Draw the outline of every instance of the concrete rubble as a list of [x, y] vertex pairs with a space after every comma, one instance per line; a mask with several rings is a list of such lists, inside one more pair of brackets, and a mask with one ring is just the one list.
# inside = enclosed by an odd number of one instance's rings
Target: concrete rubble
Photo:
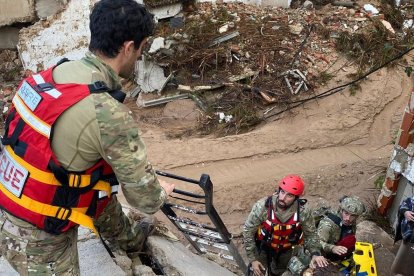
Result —
[[68, 0], [18, 0], [14, 1], [2, 1], [0, 8], [0, 49], [15, 49], [19, 38], [19, 30], [24, 26], [31, 24], [40, 19], [45, 19], [56, 14], [62, 10], [63, 10]]
[[34, 5], [34, 0], [17, 0], [15, 1], [3, 1], [0, 10], [0, 26], [6, 26], [11, 25], [15, 23], [19, 23], [30, 22], [34, 21], [36, 17]]
[[[159, 23], [153, 39], [148, 46], [143, 59], [136, 64], [135, 80], [126, 92], [136, 98], [141, 91], [145, 93], [156, 92], [160, 98], [183, 93], [180, 87], [214, 87], [218, 89], [195, 91], [186, 91], [191, 99], [195, 99], [203, 114], [199, 122], [211, 132], [221, 129], [211, 125], [213, 121], [218, 125], [220, 112], [233, 115], [233, 119], [225, 123], [231, 130], [227, 128], [225, 134], [244, 132], [266, 118], [286, 107], [291, 102], [301, 100], [319, 86], [324, 85], [333, 75], [327, 71], [339, 60], [353, 51], [341, 47], [346, 41], [351, 46], [353, 37], [369, 37], [365, 33], [376, 33], [380, 28], [377, 21], [387, 30], [391, 42], [398, 41], [400, 31], [385, 13], [382, 6], [375, 4], [378, 14], [366, 10], [360, 2], [339, 1], [326, 5], [319, 1], [307, 1], [289, 9], [290, 1], [255, 0], [233, 1], [203, 1], [194, 3], [180, 0], [142, 0], [154, 14]], [[56, 64], [61, 58], [80, 59], [87, 50], [89, 35], [88, 25], [90, 9], [97, 0], [59, 0], [54, 6], [45, 1], [29, 1], [36, 18], [42, 18], [64, 7], [63, 11], [39, 21], [33, 25], [21, 30], [17, 47], [24, 70], [36, 72]], [[248, 99], [252, 103], [242, 115], [235, 116], [239, 109], [237, 104]], [[368, 61], [341, 66], [342, 71], [358, 71], [354, 64], [368, 64]], [[290, 70], [298, 70], [304, 75], [299, 78], [284, 74]], [[147, 95], [138, 100], [137, 104], [154, 100], [153, 95]], [[16, 39], [9, 36], [1, 42], [13, 45]], [[229, 102], [224, 111], [218, 101]], [[258, 72], [246, 78], [239, 78], [248, 72]], [[241, 131], [238, 126], [242, 120], [245, 127]], [[239, 116], [251, 115], [247, 121]], [[16, 34], [16, 28], [7, 32]], [[39, 11], [42, 6], [43, 14]], [[51, 7], [50, 11], [44, 8]]]
[[226, 276], [235, 275], [226, 269], [213, 262], [192, 253], [182, 244], [179, 242], [170, 241], [156, 236], [153, 236], [148, 238], [147, 244], [151, 253], [162, 267], [166, 275], [186, 275], [190, 276], [194, 275], [205, 276], [215, 275]]
[[[140, 262], [136, 263], [125, 255], [116, 254], [116, 260], [112, 260], [99, 238], [95, 237], [88, 229], [79, 228], [78, 247], [81, 275], [95, 276], [110, 275], [119, 276], [130, 275], [149, 276], [156, 275], [150, 267], [142, 264]], [[150, 253], [160, 265], [164, 275], [169, 275], [173, 276], [182, 275], [197, 275], [201, 276], [218, 275], [235, 275], [226, 269], [207, 259], [193, 253], [178, 241], [172, 241], [160, 236], [149, 236], [147, 243]], [[18, 275], [4, 259], [0, 257], [0, 275]]]

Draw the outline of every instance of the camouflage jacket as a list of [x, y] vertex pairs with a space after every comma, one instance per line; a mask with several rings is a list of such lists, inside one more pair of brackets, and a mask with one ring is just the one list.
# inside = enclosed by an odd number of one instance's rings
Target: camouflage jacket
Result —
[[[317, 232], [321, 243], [322, 248], [325, 253], [331, 253], [333, 248], [338, 241], [340, 240], [341, 234], [341, 227], [338, 225], [336, 223], [326, 216], [324, 216], [324, 217], [319, 223]], [[352, 229], [354, 234], [355, 232], [356, 234], [356, 225], [353, 225]], [[340, 213], [332, 213], [335, 215], [339, 217], [340, 217]]]
[[[52, 148], [62, 166], [71, 171], [83, 171], [96, 163], [99, 159], [103, 158], [111, 165], [122, 188], [123, 193], [128, 203], [146, 213], [155, 213], [165, 201], [166, 195], [159, 183], [152, 167], [147, 159], [146, 148], [141, 138], [137, 123], [128, 107], [112, 98], [108, 93], [94, 93], [87, 97], [64, 112], [54, 126], [54, 136], [52, 142]], [[110, 90], [121, 89], [120, 79], [114, 71], [101, 60], [90, 52], [82, 60], [65, 62], [54, 69], [53, 74], [54, 81], [58, 83], [79, 83], [88, 84], [98, 81], [104, 81]]]
[[[246, 252], [250, 262], [256, 260], [258, 260], [259, 254], [256, 244], [256, 234], [259, 227], [267, 218], [267, 208], [265, 204], [267, 197], [261, 199], [255, 203], [244, 225], [243, 235]], [[305, 242], [305, 248], [312, 253], [320, 253], [321, 248], [319, 239], [317, 235], [314, 220], [309, 209], [301, 207], [300, 212], [300, 219], [303, 231]], [[274, 194], [272, 198], [276, 216], [282, 222], [288, 221], [298, 209], [298, 203], [297, 201], [293, 204], [288, 209], [284, 210], [277, 209], [277, 198]]]

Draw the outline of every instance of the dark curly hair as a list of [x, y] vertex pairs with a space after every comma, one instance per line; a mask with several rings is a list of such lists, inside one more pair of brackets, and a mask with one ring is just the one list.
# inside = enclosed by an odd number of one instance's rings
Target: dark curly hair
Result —
[[89, 49], [92, 52], [97, 52], [111, 58], [115, 57], [119, 52], [122, 46], [125, 41], [134, 41], [134, 46], [138, 49], [142, 41], [153, 34], [154, 28], [154, 22], [153, 15], [143, 5], [139, 4], [133, 0], [101, 0], [95, 4], [90, 17], [90, 23], [91, 39]]

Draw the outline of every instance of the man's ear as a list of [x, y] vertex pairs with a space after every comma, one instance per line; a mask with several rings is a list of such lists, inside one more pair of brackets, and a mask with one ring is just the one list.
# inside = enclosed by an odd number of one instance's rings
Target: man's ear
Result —
[[135, 48], [134, 43], [133, 41], [125, 41], [121, 50], [124, 54], [128, 56], [129, 54], [130, 56], [130, 54], [135, 52]]

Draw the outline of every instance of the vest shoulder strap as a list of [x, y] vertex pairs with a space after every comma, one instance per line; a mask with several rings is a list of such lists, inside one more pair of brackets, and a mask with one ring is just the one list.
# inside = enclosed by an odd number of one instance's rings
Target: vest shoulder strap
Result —
[[342, 222], [341, 218], [336, 215], [329, 212], [325, 215], [330, 219], [336, 224], [340, 227], [341, 227], [341, 220]]

